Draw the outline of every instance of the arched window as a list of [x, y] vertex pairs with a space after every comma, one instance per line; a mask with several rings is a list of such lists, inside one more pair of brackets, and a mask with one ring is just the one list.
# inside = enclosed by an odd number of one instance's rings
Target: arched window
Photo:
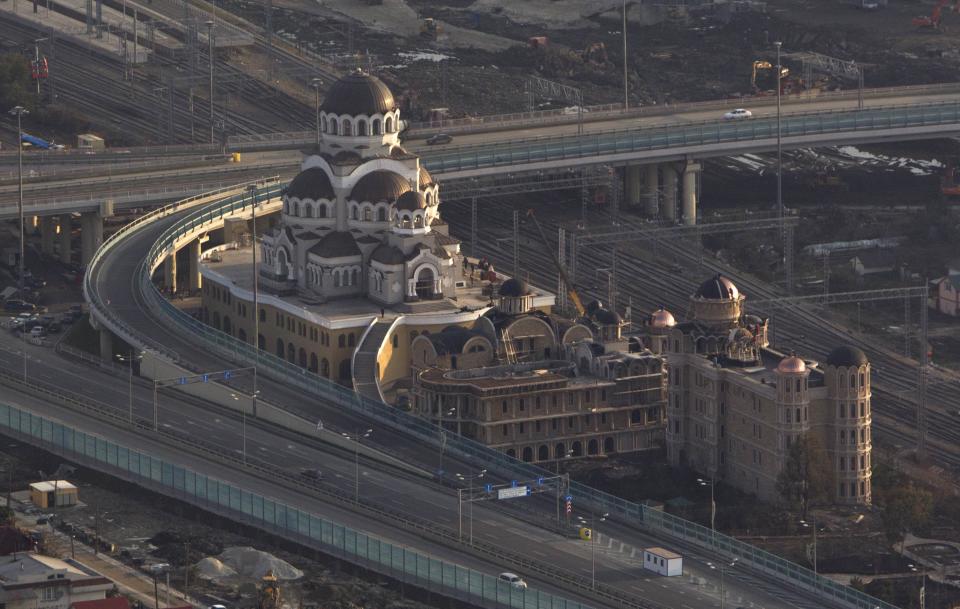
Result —
[[643, 420], [643, 415], [641, 409], [633, 409], [630, 414], [630, 425], [638, 425], [642, 424]]
[[392, 117], [388, 116], [385, 120], [385, 132], [388, 133], [392, 133], [393, 131], [393, 121]]
[[533, 461], [533, 449], [530, 447], [525, 447], [522, 454], [523, 456], [523, 461], [528, 462]]
[[578, 457], [583, 456], [583, 450], [582, 445], [580, 441], [575, 441], [572, 445], [572, 457]]
[[313, 209], [311, 205], [309, 204], [305, 204], [304, 209], [304, 217], [307, 218], [312, 218], [313, 216]]
[[352, 278], [351, 285], [355, 286], [360, 284], [359, 283], [359, 270], [355, 268], [352, 272]]
[[329, 361], [324, 357], [321, 362], [321, 367], [320, 371], [321, 375], [325, 378], [329, 378]]
[[367, 122], [364, 118], [357, 121], [357, 136], [367, 136]]
[[212, 318], [213, 320], [213, 324], [212, 322], [213, 327], [219, 330], [220, 328], [220, 316], [219, 312], [214, 311]]
[[317, 209], [317, 218], [327, 218], [327, 205], [323, 203], [319, 203]]
[[295, 363], [296, 354], [296, 350], [294, 344], [290, 341], [287, 346], [287, 360], [291, 363]]
[[363, 211], [363, 221], [368, 222], [372, 221], [372, 209], [368, 206], [364, 206]]
[[342, 381], [349, 381], [351, 378], [351, 362], [349, 358], [342, 360], [339, 366], [339, 376]]
[[326, 116], [322, 116], [321, 119], [321, 131], [325, 133], [327, 130], [327, 121]]
[[300, 367], [307, 367], [307, 358], [305, 350], [301, 346], [298, 353], [298, 359]]
[[851, 371], [850, 378], [850, 387], [855, 389], [856, 385], [856, 374], [852, 372]]
[[284, 201], [283, 209], [283, 213], [288, 214], [290, 210], [290, 206], [289, 201]]
[[262, 322], [266, 322], [266, 313], [265, 309], [261, 308], [259, 311], [259, 321]]
[[351, 212], [351, 218], [354, 220], [359, 220], [359, 206], [354, 206], [352, 207]]
[[230, 317], [225, 315], [223, 318], [223, 331], [228, 334], [232, 334], [232, 325]]
[[613, 437], [606, 437], [604, 441], [604, 453], [609, 454], [615, 452], [615, 442]]
[[423, 215], [419, 214], [415, 214], [414, 217], [414, 228], [422, 228], [424, 224], [424, 220]]
[[538, 453], [537, 457], [538, 461], [545, 461], [549, 459], [549, 449], [547, 445], [541, 445], [538, 449]]
[[318, 371], [318, 358], [316, 353], [311, 353], [310, 357], [309, 370], [315, 373]]
[[293, 214], [291, 215], [297, 216], [301, 215], [300, 214], [300, 210], [299, 203], [295, 202], [293, 206]]
[[352, 136], [352, 127], [349, 119], [343, 118], [341, 124], [341, 129], [342, 135], [347, 136]]
[[341, 287], [341, 274], [339, 270], [335, 270], [337, 271], [334, 271], [334, 287]]
[[348, 346], [350, 347], [354, 347], [355, 345], [355, 335], [351, 332], [348, 336]]
[[262, 334], [258, 334], [258, 344], [257, 346], [259, 350], [261, 350], [265, 349], [265, 338]]
[[378, 117], [372, 120], [372, 135], [381, 135], [381, 121]]
[[345, 335], [342, 334], [338, 336], [338, 347], [343, 348], [345, 347]]
[[278, 338], [276, 342], [276, 356], [282, 359], [284, 356], [285, 349], [283, 339]]
[[338, 133], [338, 123], [336, 119], [331, 119], [329, 126], [330, 133], [333, 135], [337, 135]]
[[588, 455], [597, 455], [599, 451], [599, 442], [595, 439], [591, 439], [588, 443]]
[[377, 211], [377, 221], [380, 222], [384, 222], [387, 220], [386, 213], [386, 208], [382, 207], [379, 207]]

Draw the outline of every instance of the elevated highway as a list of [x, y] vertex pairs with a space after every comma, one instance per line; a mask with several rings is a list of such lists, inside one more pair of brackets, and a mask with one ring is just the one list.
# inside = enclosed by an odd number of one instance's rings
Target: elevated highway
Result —
[[[162, 210], [120, 233], [99, 251], [88, 272], [84, 289], [94, 318], [107, 335], [105, 352], [112, 352], [110, 334], [145, 349], [150, 356], [192, 370], [214, 370], [259, 362], [261, 399], [305, 418], [349, 429], [372, 427], [381, 430], [370, 439], [385, 451], [411, 463], [430, 465], [443, 444], [449, 458], [464, 463], [462, 472], [484, 466], [501, 478], [526, 479], [548, 474], [536, 467], [518, 462], [457, 436], [441, 443], [435, 425], [364, 398], [268, 353], [255, 354], [251, 346], [193, 320], [162, 298], [150, 277], [150, 270], [179, 247], [187, 247], [197, 235], [217, 229], [225, 217], [240, 217], [249, 212], [249, 196], [237, 188], [212, 198]], [[777, 598], [756, 598], [756, 605], [767, 607], [885, 607], [880, 602], [818, 577], [803, 568], [695, 525], [575, 484], [571, 489], [581, 509], [609, 510], [618, 541], [638, 549], [658, 542], [688, 549], [689, 555], [710, 558], [722, 546], [724, 554], [740, 557], [750, 589], [743, 592], [743, 598], [765, 594], [764, 590], [778, 589]], [[491, 530], [500, 530], [497, 543], [520, 552], [536, 546], [529, 539], [516, 537], [514, 521], [505, 513], [493, 513], [490, 522]], [[599, 578], [627, 594], [641, 583], [634, 577], [598, 569]], [[265, 185], [258, 196], [270, 206], [283, 186]], [[673, 607], [680, 601], [669, 588], [655, 600]], [[431, 514], [450, 501], [426, 497]], [[545, 561], [567, 565], [567, 559], [549, 549]], [[568, 563], [573, 570], [589, 568], [585, 562]], [[249, 393], [249, 382], [238, 381], [238, 388]], [[552, 501], [545, 512], [552, 515]]]

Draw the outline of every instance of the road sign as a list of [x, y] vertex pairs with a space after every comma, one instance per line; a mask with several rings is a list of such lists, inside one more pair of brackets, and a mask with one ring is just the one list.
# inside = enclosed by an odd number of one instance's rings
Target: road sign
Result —
[[485, 485], [485, 489], [486, 493], [492, 493], [493, 491], [493, 487], [492, 483], [488, 483]]
[[565, 508], [567, 516], [571, 515], [572, 511], [572, 501], [568, 500], [567, 499]]
[[529, 494], [528, 487], [524, 485], [523, 486], [519, 486], [501, 489], [498, 490], [498, 499], [500, 500], [526, 496]]

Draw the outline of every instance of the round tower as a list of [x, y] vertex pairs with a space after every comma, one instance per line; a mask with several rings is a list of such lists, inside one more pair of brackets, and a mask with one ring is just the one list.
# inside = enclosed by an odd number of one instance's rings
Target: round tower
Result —
[[691, 307], [694, 320], [701, 322], [712, 327], [727, 328], [736, 326], [741, 315], [744, 297], [730, 279], [718, 274], [703, 282], [691, 299]]
[[653, 353], [662, 354], [666, 353], [669, 337], [669, 333], [676, 324], [676, 320], [672, 314], [661, 306], [661, 307], [652, 313], [649, 318], [647, 323], [648, 347]]
[[857, 347], [843, 346], [835, 349], [827, 356], [825, 373], [829, 403], [833, 406], [831, 419], [835, 429], [831, 443], [835, 456], [836, 480], [835, 499], [838, 503], [867, 504], [871, 503], [871, 413], [870, 364], [864, 352]]

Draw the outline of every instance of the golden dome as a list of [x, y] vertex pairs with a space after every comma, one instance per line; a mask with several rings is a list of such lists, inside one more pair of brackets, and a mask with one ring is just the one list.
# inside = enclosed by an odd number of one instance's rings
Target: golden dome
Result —
[[652, 313], [650, 319], [650, 326], [657, 328], [663, 328], [672, 327], [676, 325], [675, 317], [668, 311], [661, 307]]
[[783, 373], [802, 373], [806, 371], [806, 364], [802, 359], [794, 355], [783, 358], [777, 367], [777, 371]]

